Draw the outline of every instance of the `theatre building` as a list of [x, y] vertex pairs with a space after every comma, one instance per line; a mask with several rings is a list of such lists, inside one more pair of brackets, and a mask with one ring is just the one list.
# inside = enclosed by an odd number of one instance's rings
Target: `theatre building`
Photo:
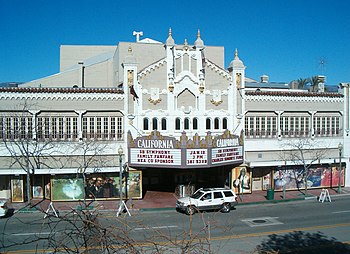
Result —
[[[303, 175], [303, 165], [281, 155], [296, 148], [286, 147], [286, 141], [306, 139], [315, 144], [311, 147], [304, 147], [302, 150], [327, 151], [323, 157], [315, 159], [315, 155], [307, 155], [307, 162], [313, 165], [306, 181], [310, 188], [321, 188], [339, 184], [335, 179], [340, 179], [342, 186], [350, 184], [350, 180], [346, 173], [349, 142], [349, 85], [343, 82], [339, 93], [327, 93], [322, 90], [323, 79], [318, 93], [294, 89], [290, 84], [269, 82], [268, 77], [263, 75], [259, 81], [248, 78], [245, 73], [246, 67], [239, 57], [238, 50], [231, 52], [232, 60], [228, 67], [224, 66], [224, 47], [205, 45], [199, 31], [192, 41], [175, 42], [170, 29], [164, 43], [149, 38], [141, 39], [141, 34], [136, 32], [136, 42], [121, 42], [117, 45], [101, 46], [63, 45], [60, 49], [60, 71], [56, 74], [28, 82], [13, 88], [0, 88], [0, 127], [1, 133], [0, 198], [10, 198], [14, 202], [24, 202], [28, 176], [31, 180], [31, 195], [35, 198], [47, 198], [54, 201], [86, 199], [117, 199], [122, 189], [124, 196], [141, 199], [147, 191], [161, 191], [172, 192], [179, 196], [188, 194], [199, 187], [228, 187], [244, 193], [270, 188], [290, 190], [300, 187], [295, 177]], [[36, 150], [25, 159], [14, 160], [23, 155], [18, 146], [22, 144], [27, 144], [28, 150]], [[120, 170], [124, 171], [123, 186], [119, 185]], [[342, 170], [339, 178], [338, 165], [342, 165]], [[337, 145], [342, 144], [341, 157]]]

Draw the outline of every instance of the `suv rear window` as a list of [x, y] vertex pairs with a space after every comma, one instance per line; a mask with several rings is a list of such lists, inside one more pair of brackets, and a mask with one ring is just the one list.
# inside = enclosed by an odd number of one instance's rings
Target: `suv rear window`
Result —
[[223, 196], [221, 192], [214, 192], [214, 199], [218, 198], [222, 198]]
[[224, 193], [225, 197], [229, 197], [234, 196], [232, 192], [230, 191], [224, 191]]

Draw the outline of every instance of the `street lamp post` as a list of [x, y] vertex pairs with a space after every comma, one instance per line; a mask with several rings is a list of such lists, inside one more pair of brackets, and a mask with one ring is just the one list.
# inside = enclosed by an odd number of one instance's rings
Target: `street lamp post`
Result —
[[338, 144], [339, 154], [339, 163], [338, 178], [339, 176], [338, 181], [338, 193], [341, 193], [341, 177], [342, 169], [341, 160], [343, 147], [342, 143], [340, 143]]
[[122, 197], [122, 162], [123, 148], [120, 146], [118, 150], [119, 158], [120, 169], [119, 178], [119, 183], [120, 187], [119, 185], [120, 202], [120, 207], [122, 207], [122, 200], [123, 202]]
[[123, 169], [122, 164], [123, 148], [120, 146], [118, 149], [120, 169], [119, 178], [119, 192], [120, 196], [118, 212], [117, 211], [117, 216], [118, 216], [124, 211], [126, 211], [130, 217], [131, 215], [124, 201], [123, 200], [123, 196], [122, 179], [122, 173]]

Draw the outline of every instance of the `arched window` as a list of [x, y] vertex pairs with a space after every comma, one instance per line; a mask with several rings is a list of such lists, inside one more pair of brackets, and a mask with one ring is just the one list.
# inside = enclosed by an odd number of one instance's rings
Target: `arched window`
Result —
[[192, 127], [193, 125], [193, 130], [197, 130], [198, 128], [198, 119], [196, 118], [194, 118], [193, 121], [192, 125], [193, 123]]
[[189, 118], [185, 118], [184, 123], [184, 129], [187, 130], [189, 129]]
[[222, 123], [222, 127], [225, 131], [228, 127], [227, 124], [227, 118], [223, 118]]
[[175, 130], [180, 130], [180, 118], [176, 118], [175, 123]]
[[212, 119], [208, 118], [206, 120], [206, 129], [209, 130], [211, 129], [211, 120]]
[[215, 118], [214, 121], [214, 129], [217, 129], [215, 130], [219, 129], [219, 118]]
[[149, 119], [148, 118], [144, 118], [143, 121], [143, 129], [145, 130], [149, 130]]
[[158, 119], [157, 118], [153, 118], [152, 121], [152, 126], [153, 130], [158, 130]]
[[162, 118], [161, 123], [161, 128], [162, 130], [166, 130], [167, 128], [167, 123], [166, 118]]

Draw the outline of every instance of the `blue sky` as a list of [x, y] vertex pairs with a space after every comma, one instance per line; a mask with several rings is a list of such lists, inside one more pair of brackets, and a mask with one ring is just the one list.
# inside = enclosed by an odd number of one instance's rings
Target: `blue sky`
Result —
[[[143, 31], [145, 37], [165, 42], [170, 26], [176, 43], [183, 44], [185, 37], [191, 45], [196, 38], [197, 29], [201, 29], [201, 37], [206, 45], [225, 46], [225, 66], [228, 66], [233, 57], [235, 48], [238, 48], [240, 58], [247, 67], [246, 76], [256, 79], [265, 74], [270, 76], [270, 81], [289, 82], [294, 79], [305, 78], [320, 74], [327, 75], [327, 85], [333, 85], [350, 80], [350, 1], [344, 0], [323, 1], [319, 0], [279, 0], [181, 1], [113, 1], [101, 0], [95, 1], [87, 0], [83, 1], [63, 0], [58, 1], [38, 0], [0, 0], [0, 82], [21, 81], [28, 81], [59, 72], [59, 45], [115, 45], [120, 41], [135, 41], [132, 31]], [[321, 65], [320, 60], [324, 60], [325, 64]]]

